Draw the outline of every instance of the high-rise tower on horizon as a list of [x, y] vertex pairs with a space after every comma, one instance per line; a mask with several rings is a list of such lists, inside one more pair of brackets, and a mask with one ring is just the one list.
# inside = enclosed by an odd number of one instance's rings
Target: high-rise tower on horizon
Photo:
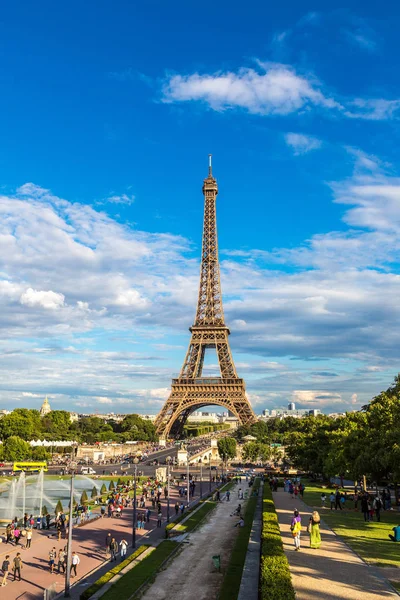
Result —
[[[203, 236], [199, 292], [195, 321], [190, 329], [191, 338], [185, 360], [178, 378], [172, 380], [171, 393], [155, 421], [157, 432], [161, 437], [179, 436], [188, 417], [192, 412], [204, 406], [219, 405], [229, 410], [243, 424], [254, 422], [256, 418], [245, 393], [245, 381], [238, 377], [231, 353], [228, 338], [230, 331], [225, 324], [221, 292], [216, 215], [216, 199], [218, 192], [217, 182], [212, 173], [211, 155], [209, 155], [209, 165], [208, 176], [203, 182], [204, 211]], [[208, 348], [216, 348], [220, 372], [220, 377], [202, 377], [205, 353]]]

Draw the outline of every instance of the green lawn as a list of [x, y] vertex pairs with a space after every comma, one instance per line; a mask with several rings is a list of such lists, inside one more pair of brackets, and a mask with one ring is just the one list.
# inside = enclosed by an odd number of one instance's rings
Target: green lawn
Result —
[[198, 525], [207, 515], [210, 512], [217, 506], [217, 502], [208, 500], [203, 503], [203, 505], [195, 512], [183, 523], [178, 523], [173, 529], [173, 530], [183, 534], [194, 530]]
[[[364, 522], [363, 513], [353, 510], [353, 503], [349, 501], [348, 506], [345, 510], [332, 511], [328, 508], [322, 509], [320, 497], [323, 489], [314, 483], [304, 482], [306, 487], [304, 494], [305, 503], [318, 509], [323, 519], [337, 534], [341, 536], [348, 545], [367, 562], [381, 566], [395, 566], [400, 567], [400, 545], [391, 542], [387, 535], [392, 532], [393, 527], [400, 524], [400, 514], [397, 510], [389, 511], [381, 511], [381, 522]], [[329, 506], [329, 498], [330, 488], [326, 488], [327, 501], [325, 505]]]
[[127, 600], [145, 583], [151, 578], [153, 578], [162, 565], [164, 561], [168, 559], [177, 547], [177, 543], [169, 540], [165, 540], [159, 544], [160, 545], [142, 560], [139, 564], [134, 567], [109, 589], [102, 597], [103, 600]]

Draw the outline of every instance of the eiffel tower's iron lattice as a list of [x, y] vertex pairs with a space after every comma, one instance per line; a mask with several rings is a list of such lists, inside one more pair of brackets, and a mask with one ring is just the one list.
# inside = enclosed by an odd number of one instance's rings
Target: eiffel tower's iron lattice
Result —
[[[205, 200], [202, 253], [198, 302], [194, 325], [190, 328], [191, 338], [186, 356], [178, 378], [172, 380], [171, 394], [165, 403], [155, 422], [157, 432], [161, 437], [180, 436], [184, 425], [189, 415], [195, 410], [208, 405], [218, 405], [227, 409], [243, 424], [254, 422], [256, 418], [245, 393], [245, 381], [238, 377], [231, 353], [228, 338], [230, 331], [225, 324], [221, 291], [216, 218], [216, 197], [218, 193], [217, 183], [212, 174], [210, 154], [208, 177], [204, 180], [203, 191]], [[202, 377], [205, 353], [207, 348], [215, 348], [220, 368], [220, 377]]]

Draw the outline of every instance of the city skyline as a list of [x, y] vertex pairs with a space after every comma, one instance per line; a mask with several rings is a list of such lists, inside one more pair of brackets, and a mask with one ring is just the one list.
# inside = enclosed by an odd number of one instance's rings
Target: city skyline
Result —
[[[219, 186], [217, 205], [222, 291], [233, 356], [255, 412], [293, 401], [299, 407], [334, 412], [357, 409], [391, 384], [400, 360], [397, 339], [400, 282], [397, 252], [400, 245], [400, 185], [397, 147], [400, 94], [397, 82], [400, 8], [383, 20], [377, 9], [352, 2], [347, 10], [313, 11], [310, 4], [257, 8], [257, 17], [223, 1], [213, 8], [213, 19], [179, 1], [172, 10], [161, 2], [133, 8], [127, 2], [117, 2], [112, 12], [103, 5], [72, 2], [64, 20], [56, 22], [57, 8], [46, 2], [47, 12], [26, 6], [21, 17], [14, 6], [5, 6], [0, 49], [7, 58], [2, 75], [0, 171], [0, 405], [6, 408], [34, 407], [47, 393], [52, 407], [80, 412], [158, 412], [169, 393], [171, 377], [179, 371], [195, 313], [198, 287], [203, 204], [201, 185], [207, 171], [207, 154], [213, 153], [213, 170]], [[20, 37], [15, 39], [12, 24], [18, 17]], [[205, 367], [213, 374], [217, 364], [211, 360]], [[159, 13], [156, 23], [150, 18], [154, 5]]]

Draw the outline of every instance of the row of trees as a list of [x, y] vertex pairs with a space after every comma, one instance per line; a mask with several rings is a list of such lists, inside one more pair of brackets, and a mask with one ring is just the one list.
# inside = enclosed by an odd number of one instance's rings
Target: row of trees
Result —
[[0, 439], [4, 441], [11, 437], [16, 436], [26, 441], [37, 439], [46, 439], [50, 441], [69, 440], [75, 440], [82, 443], [106, 442], [107, 441], [120, 442], [141, 440], [146, 441], [156, 441], [155, 427], [153, 423], [135, 414], [127, 415], [122, 422], [106, 422], [96, 416], [90, 416], [80, 419], [76, 422], [71, 422], [70, 415], [67, 411], [55, 410], [41, 418], [39, 411], [19, 408], [0, 419]]
[[382, 392], [360, 410], [335, 418], [324, 415], [313, 416], [297, 419], [288, 417], [282, 420], [273, 419], [238, 429], [239, 440], [248, 434], [255, 435], [258, 444], [282, 443], [286, 448], [286, 452], [291, 463], [298, 468], [324, 477], [341, 476], [356, 480], [365, 475], [373, 481], [389, 480], [393, 482], [400, 482], [400, 376], [397, 376], [388, 390]]

